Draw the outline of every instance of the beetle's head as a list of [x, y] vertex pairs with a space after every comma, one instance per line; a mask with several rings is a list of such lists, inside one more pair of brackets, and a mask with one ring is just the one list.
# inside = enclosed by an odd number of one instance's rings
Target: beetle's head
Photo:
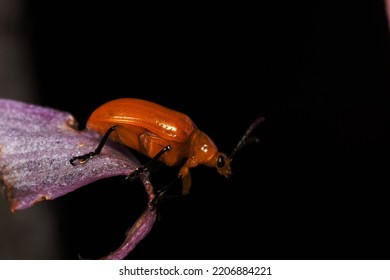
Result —
[[265, 119], [263, 118], [258, 118], [252, 123], [231, 154], [228, 157], [226, 154], [218, 152], [214, 157], [215, 165], [217, 169], [218, 173], [228, 178], [231, 176], [231, 171], [230, 164], [235, 155], [245, 146], [249, 143], [254, 142], [259, 142], [259, 139], [256, 137], [249, 137], [249, 136], [256, 126], [265, 121]]
[[213, 160], [217, 169], [218, 173], [228, 178], [231, 176], [231, 171], [230, 164], [231, 158], [226, 155], [226, 154], [219, 152], [214, 156]]
[[197, 164], [201, 163], [211, 167], [216, 167], [218, 173], [222, 175], [228, 179], [231, 175], [231, 171], [230, 164], [235, 155], [245, 146], [249, 143], [254, 142], [259, 142], [259, 139], [256, 137], [249, 137], [253, 130], [261, 123], [265, 121], [263, 117], [258, 118], [252, 123], [234, 149], [232, 153], [228, 157], [225, 153], [219, 152], [217, 148], [211, 139], [207, 135], [200, 131], [192, 136], [194, 137], [191, 142], [192, 146], [195, 147], [194, 151], [196, 151], [196, 157]]

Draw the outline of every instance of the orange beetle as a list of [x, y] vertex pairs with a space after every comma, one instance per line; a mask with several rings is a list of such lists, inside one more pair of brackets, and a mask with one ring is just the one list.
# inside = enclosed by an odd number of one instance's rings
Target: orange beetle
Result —
[[191, 119], [184, 114], [145, 100], [129, 98], [124, 98], [111, 101], [103, 105], [94, 111], [87, 122], [87, 128], [104, 136], [95, 151], [81, 156], [73, 157], [70, 161], [73, 166], [77, 159], [81, 164], [100, 153], [108, 137], [113, 140], [119, 142], [152, 158], [150, 162], [129, 175], [130, 179], [136, 177], [147, 169], [154, 161], [159, 160], [169, 166], [175, 166], [186, 160], [180, 169], [178, 177], [183, 179], [183, 194], [188, 194], [191, 184], [189, 169], [201, 164], [212, 167], [216, 167], [218, 173], [228, 178], [231, 174], [230, 163], [235, 152], [244, 142], [255, 126], [265, 119], [260, 117], [253, 123], [237, 146], [231, 157], [219, 152], [215, 144], [205, 133], [198, 129]]

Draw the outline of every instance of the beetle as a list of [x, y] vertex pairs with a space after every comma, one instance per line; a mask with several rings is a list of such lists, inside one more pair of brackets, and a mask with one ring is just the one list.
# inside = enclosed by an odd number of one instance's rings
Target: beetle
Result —
[[100, 153], [108, 137], [112, 140], [123, 144], [151, 158], [149, 162], [129, 174], [128, 178], [133, 179], [146, 170], [158, 160], [169, 166], [175, 166], [180, 164], [184, 161], [177, 176], [183, 180], [182, 194], [189, 194], [191, 182], [189, 169], [201, 164], [216, 168], [218, 173], [229, 179], [231, 172], [230, 163], [234, 154], [245, 144], [259, 139], [247, 137], [257, 125], [266, 119], [258, 118], [249, 128], [230, 156], [220, 152], [215, 144], [205, 133], [198, 129], [192, 120], [186, 115], [149, 101], [133, 98], [122, 98], [107, 102], [95, 110], [89, 118], [86, 125], [87, 129], [94, 131], [103, 136], [96, 150], [87, 154], [73, 157], [70, 162], [73, 166], [77, 160], [82, 164]]

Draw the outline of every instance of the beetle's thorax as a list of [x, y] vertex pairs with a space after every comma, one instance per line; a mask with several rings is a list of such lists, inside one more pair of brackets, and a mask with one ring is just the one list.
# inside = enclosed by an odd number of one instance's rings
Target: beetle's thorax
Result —
[[230, 163], [231, 159], [224, 154], [218, 151], [218, 149], [212, 140], [203, 132], [197, 129], [195, 129], [190, 138], [189, 145], [187, 167], [193, 167], [199, 164], [202, 164], [210, 167], [214, 167], [217, 169], [218, 173], [226, 177], [230, 177], [231, 172], [230, 167]]
[[190, 139], [188, 142], [188, 153], [189, 159], [193, 160], [197, 162], [197, 164], [201, 164], [211, 166], [210, 163], [211, 160], [215, 155], [218, 151], [218, 149], [212, 140], [203, 132], [196, 128], [195, 128], [190, 137]]

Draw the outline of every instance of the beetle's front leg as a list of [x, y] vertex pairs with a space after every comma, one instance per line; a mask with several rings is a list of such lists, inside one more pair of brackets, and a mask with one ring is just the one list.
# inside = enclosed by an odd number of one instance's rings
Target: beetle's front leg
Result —
[[189, 192], [191, 187], [192, 181], [190, 174], [189, 169], [195, 167], [199, 164], [197, 160], [197, 157], [193, 156], [192, 156], [188, 158], [188, 159], [181, 168], [179, 172], [179, 176], [182, 180], [182, 193], [183, 195], [187, 195]]
[[179, 176], [178, 177], [182, 179], [182, 193], [183, 195], [187, 195], [189, 193], [191, 186], [192, 182], [189, 170], [189, 168], [186, 164], [188, 163], [186, 162], [181, 168], [179, 172]]

